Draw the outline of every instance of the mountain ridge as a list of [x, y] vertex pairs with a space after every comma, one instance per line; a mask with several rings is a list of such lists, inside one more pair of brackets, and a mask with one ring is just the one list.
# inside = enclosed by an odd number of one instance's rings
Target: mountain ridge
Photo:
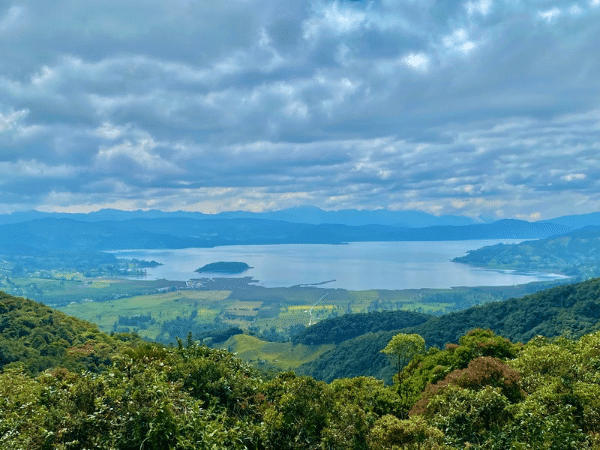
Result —
[[[380, 351], [396, 333], [414, 333], [423, 337], [428, 346], [442, 348], [445, 344], [458, 342], [459, 338], [470, 330], [477, 328], [490, 329], [495, 333], [513, 341], [527, 342], [539, 334], [550, 338], [564, 335], [574, 338], [600, 330], [600, 277], [575, 284], [562, 285], [522, 297], [484, 304], [433, 318], [421, 324], [396, 330], [385, 330], [364, 334], [342, 342], [335, 348], [299, 368], [297, 372], [328, 382], [334, 379], [360, 375], [377, 377], [391, 382], [392, 371], [386, 363], [387, 359]], [[336, 322], [343, 318], [327, 319], [329, 328], [336, 328]], [[365, 313], [367, 319], [370, 313]]]
[[5, 249], [17, 252], [33, 252], [41, 250], [66, 249], [97, 251], [128, 249], [210, 247], [228, 245], [302, 244], [306, 243], [337, 244], [366, 241], [433, 241], [487, 239], [538, 239], [569, 231], [565, 226], [548, 223], [540, 223], [515, 220], [504, 220], [488, 224], [456, 226], [439, 226], [419, 228], [404, 228], [385, 225], [370, 225], [354, 226], [338, 224], [303, 224], [265, 219], [246, 218], [230, 219], [157, 218], [151, 219], [131, 219], [120, 221], [85, 222], [69, 218], [49, 217], [24, 222], [0, 225], [0, 245]]

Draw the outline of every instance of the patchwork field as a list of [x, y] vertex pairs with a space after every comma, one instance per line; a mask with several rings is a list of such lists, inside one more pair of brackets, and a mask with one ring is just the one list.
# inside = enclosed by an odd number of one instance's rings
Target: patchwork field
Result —
[[156, 339], [160, 332], [163, 323], [174, 320], [178, 317], [188, 317], [194, 314], [198, 323], [212, 323], [220, 312], [223, 303], [230, 295], [230, 291], [176, 291], [171, 292], [117, 299], [105, 302], [96, 302], [90, 299], [85, 299], [81, 302], [73, 303], [59, 309], [66, 313], [97, 324], [102, 329], [106, 331], [123, 331], [122, 328], [132, 328], [142, 336], [149, 339]]
[[551, 283], [538, 283], [516, 286], [436, 289], [381, 290], [351, 291], [314, 286], [302, 286], [275, 288], [265, 288], [257, 285], [247, 278], [218, 278], [198, 280], [189, 283], [165, 280], [151, 280], [108, 277], [84, 277], [81, 272], [55, 271], [40, 272], [20, 277], [15, 267], [0, 260], [0, 289], [14, 295], [28, 297], [72, 315], [97, 324], [105, 332], [136, 332], [144, 338], [174, 343], [176, 337], [185, 337], [189, 331], [202, 337], [213, 330], [223, 330], [229, 327], [237, 327], [274, 340], [286, 340], [295, 332], [325, 319], [351, 313], [391, 310], [408, 310], [438, 315], [493, 301], [522, 296], [548, 287]]

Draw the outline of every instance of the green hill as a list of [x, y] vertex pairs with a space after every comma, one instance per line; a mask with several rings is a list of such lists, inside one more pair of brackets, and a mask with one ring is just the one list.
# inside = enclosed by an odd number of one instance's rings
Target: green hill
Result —
[[482, 267], [497, 269], [512, 269], [516, 270], [554, 272], [585, 279], [595, 276], [600, 276], [600, 227], [594, 226], [589, 226], [578, 230], [533, 241], [527, 241], [517, 244], [499, 244], [470, 251], [465, 256], [455, 258], [454, 261]]
[[239, 358], [260, 367], [270, 367], [284, 371], [295, 369], [301, 365], [317, 358], [325, 352], [333, 348], [333, 344], [315, 345], [306, 345], [302, 344], [294, 345], [290, 342], [270, 342], [245, 334], [237, 334], [218, 346], [232, 352]]
[[[575, 284], [559, 286], [520, 298], [485, 304], [431, 319], [419, 325], [390, 331], [368, 334], [346, 341], [314, 360], [299, 367], [298, 372], [328, 381], [339, 378], [363, 375], [372, 376], [391, 381], [391, 373], [386, 364], [386, 358], [379, 352], [395, 334], [399, 332], [420, 334], [429, 346], [441, 348], [447, 343], [456, 343], [462, 335], [475, 328], [489, 329], [513, 341], [527, 342], [539, 334], [548, 337], [565, 335], [575, 337], [600, 330], [600, 278]], [[370, 314], [364, 314], [362, 319], [370, 322]]]
[[539, 334], [548, 337], [564, 335], [577, 337], [600, 329], [600, 277], [579, 283], [559, 286], [520, 298], [485, 304], [435, 318], [419, 326], [407, 328], [406, 332], [420, 334], [426, 341], [428, 345], [440, 347], [449, 342], [457, 342], [458, 338], [473, 328], [487, 328], [513, 341], [527, 342]]
[[384, 348], [394, 335], [400, 332], [399, 330], [383, 331], [373, 333], [368, 333], [343, 342], [312, 361], [305, 363], [296, 369], [297, 373], [310, 376], [328, 382], [345, 377], [371, 376], [391, 384], [392, 378], [395, 372], [388, 358], [379, 351]]
[[330, 344], [339, 344], [344, 341], [358, 337], [367, 333], [373, 333], [381, 331], [397, 330], [405, 327], [414, 326], [421, 324], [432, 318], [433, 316], [426, 314], [409, 311], [388, 311], [367, 313], [349, 314], [334, 318], [330, 318], [317, 323], [307, 328], [302, 332], [292, 337], [292, 341], [295, 345], [300, 343], [309, 345]]
[[54, 310], [32, 300], [11, 296], [0, 291], [0, 369], [9, 368], [16, 365], [22, 365], [28, 373], [35, 374], [52, 367], [63, 367], [73, 371], [87, 370], [96, 372], [112, 364], [112, 357], [117, 351], [125, 347], [124, 341], [132, 340], [138, 343], [142, 341], [138, 338], [127, 335], [112, 337], [99, 331], [97, 326]]
[[[583, 335], [579, 340], [536, 338], [522, 346], [481, 328], [460, 336], [459, 344], [417, 353], [390, 388], [374, 378], [362, 377], [339, 379], [329, 384], [289, 372], [271, 375], [253, 369], [229, 352], [200, 345], [190, 338], [173, 349], [149, 342], [134, 346], [98, 331], [93, 325], [66, 316], [33, 301], [0, 294], [2, 351], [9, 360], [0, 369], [0, 448], [26, 450], [98, 448], [195, 450], [200, 449], [372, 449], [519, 449], [526, 448], [572, 450], [600, 448], [600, 352], [600, 333]], [[565, 286], [505, 303], [506, 307], [487, 320], [501, 324], [503, 312], [511, 328], [524, 335], [547, 323], [546, 331], [559, 334], [560, 326], [572, 324], [562, 316], [583, 322], [583, 326], [565, 330], [578, 335], [597, 324], [600, 280]], [[394, 331], [383, 331], [346, 340], [331, 351], [350, 373], [359, 373], [364, 365], [378, 366], [374, 358]], [[454, 324], [453, 332], [471, 324], [465, 316], [453, 315], [445, 323], [435, 319], [414, 327], [426, 335], [434, 328]], [[303, 349], [301, 358], [313, 358], [314, 350], [302, 344], [261, 343], [271, 353]], [[236, 335], [228, 343], [242, 353], [256, 346], [251, 336]], [[487, 305], [470, 311], [472, 320], [491, 315]], [[33, 376], [43, 365], [56, 368]], [[531, 320], [542, 313], [536, 308], [548, 308], [548, 315]], [[517, 326], [519, 312], [524, 318], [521, 329]], [[48, 355], [51, 348], [57, 349], [55, 356]]]

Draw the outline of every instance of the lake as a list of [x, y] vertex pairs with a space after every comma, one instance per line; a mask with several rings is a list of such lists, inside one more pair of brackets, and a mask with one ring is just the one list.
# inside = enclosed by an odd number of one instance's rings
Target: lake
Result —
[[[315, 284], [332, 280], [322, 287], [353, 290], [388, 289], [448, 288], [459, 286], [496, 286], [522, 284], [534, 281], [545, 281], [562, 277], [555, 274], [513, 272], [482, 269], [450, 261], [455, 257], [465, 255], [468, 250], [499, 243], [517, 243], [519, 240], [472, 240], [474, 241], [358, 242], [341, 245], [311, 244], [249, 245], [219, 247], [157, 250], [122, 250], [113, 252], [119, 257], [154, 260], [164, 265], [147, 269], [147, 278], [185, 281], [196, 278], [252, 276], [259, 284], [266, 287], [286, 287], [303, 284]], [[236, 261], [248, 263], [252, 268], [238, 275], [195, 273], [196, 269], [210, 263], [219, 261]]]

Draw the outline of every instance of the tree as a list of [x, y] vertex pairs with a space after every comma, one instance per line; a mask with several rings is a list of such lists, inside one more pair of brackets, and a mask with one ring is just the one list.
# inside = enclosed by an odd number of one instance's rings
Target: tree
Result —
[[402, 368], [408, 364], [415, 356], [425, 352], [425, 341], [419, 334], [407, 334], [399, 333], [392, 338], [385, 348], [381, 350], [381, 352], [397, 358], [397, 368], [399, 375]]
[[408, 392], [403, 387], [402, 372], [405, 366], [416, 356], [424, 353], [426, 348], [424, 339], [419, 334], [407, 334], [399, 333], [392, 338], [384, 349], [380, 351], [397, 359], [398, 380], [399, 394], [405, 401], [408, 396]]

